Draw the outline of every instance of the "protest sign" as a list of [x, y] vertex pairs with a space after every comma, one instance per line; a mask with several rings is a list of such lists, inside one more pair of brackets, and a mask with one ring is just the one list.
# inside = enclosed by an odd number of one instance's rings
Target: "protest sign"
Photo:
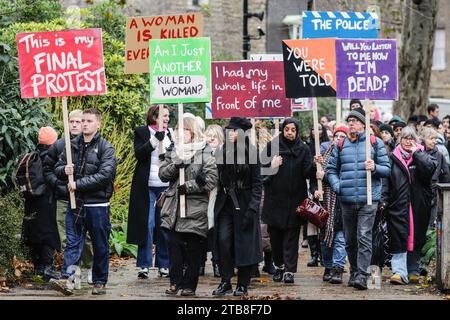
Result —
[[200, 13], [185, 13], [187, 14], [160, 16], [127, 17], [126, 22], [126, 26], [125, 43], [126, 47], [125, 56], [125, 68], [124, 72], [127, 74], [142, 73], [149, 73], [149, 52], [148, 41], [154, 39], [166, 39], [187, 38], [202, 37], [203, 33], [203, 15]]
[[101, 29], [86, 29], [82, 30], [70, 30], [64, 31], [17, 33], [16, 38], [18, 49], [20, 83], [22, 98], [37, 98], [63, 96], [72, 96], [106, 94], [106, 90]]
[[296, 112], [311, 111], [312, 109], [312, 99], [310, 98], [294, 98], [296, 99], [291, 99], [291, 110], [292, 112]]
[[283, 55], [281, 54], [251, 54], [250, 56], [250, 60], [253, 61], [283, 61]]
[[286, 91], [286, 97], [290, 98], [313, 97], [332, 97], [336, 96], [336, 72], [335, 39], [311, 39], [307, 40], [283, 40], [283, 49], [284, 67]]
[[242, 62], [213, 62], [212, 67], [212, 86], [213, 84], [212, 114], [213, 118], [217, 118], [224, 119], [234, 117], [249, 117], [253, 118], [262, 117], [291, 117], [290, 100], [285, 98], [285, 92], [283, 70], [283, 62], [279, 61], [244, 61]]
[[151, 103], [177, 103], [200, 102], [211, 102], [211, 63], [210, 38], [187, 38], [185, 39], [178, 39], [162, 40], [158, 39], [149, 41], [150, 49], [150, 97]]
[[336, 42], [336, 55], [337, 97], [343, 99], [365, 99], [396, 100], [398, 96], [397, 63], [396, 40], [354, 40], [338, 39]]
[[362, 12], [330, 12], [304, 11], [302, 14], [302, 39], [319, 38], [348, 38], [352, 39], [361, 38], [371, 38], [376, 39], [378, 36], [378, 18], [377, 14], [372, 12], [368, 13]]

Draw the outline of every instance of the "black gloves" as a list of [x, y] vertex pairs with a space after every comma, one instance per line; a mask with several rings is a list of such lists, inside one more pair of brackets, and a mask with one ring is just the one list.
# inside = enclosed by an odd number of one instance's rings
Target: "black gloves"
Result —
[[158, 131], [156, 132], [155, 132], [154, 136], [160, 141], [162, 141], [163, 140], [165, 136], [165, 132], [163, 131]]
[[189, 164], [182, 161], [178, 161], [180, 162], [175, 162], [174, 164], [177, 169], [184, 168], [186, 168]]
[[164, 161], [165, 159], [165, 155], [163, 152], [161, 155], [160, 153], [158, 157], [160, 161]]
[[183, 185], [179, 185], [177, 188], [178, 192], [179, 195], [183, 195], [186, 194], [187, 190], [187, 188], [185, 184], [181, 184]]
[[202, 187], [206, 185], [206, 174], [202, 171], [200, 171], [197, 175], [195, 179], [195, 181], [198, 185], [198, 186]]

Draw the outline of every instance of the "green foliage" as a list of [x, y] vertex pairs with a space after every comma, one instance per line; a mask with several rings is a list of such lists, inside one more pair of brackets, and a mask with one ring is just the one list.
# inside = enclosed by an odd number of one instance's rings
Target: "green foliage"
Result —
[[22, 258], [26, 256], [27, 251], [21, 242], [20, 238], [22, 221], [24, 212], [23, 203], [23, 199], [17, 190], [0, 197], [0, 275], [4, 275], [13, 271], [12, 264], [12, 258], [15, 256]]
[[427, 265], [429, 265], [431, 261], [432, 260], [436, 258], [436, 248], [437, 230], [435, 229], [430, 229], [432, 230], [428, 230], [426, 236], [427, 236], [427, 240], [421, 251], [422, 255], [422, 261]]
[[87, 13], [84, 18], [87, 24], [93, 27], [97, 27], [102, 28], [104, 32], [114, 36], [118, 41], [125, 42], [125, 33], [126, 19], [123, 13], [123, 7], [124, 3], [111, 0], [108, 1], [103, 1], [95, 5], [90, 7]]
[[119, 257], [124, 256], [129, 256], [137, 258], [137, 247], [138, 246], [126, 243], [127, 225], [126, 223], [122, 223], [120, 230], [116, 230], [112, 229], [110, 236], [110, 254], [116, 253]]
[[23, 22], [43, 22], [52, 20], [61, 17], [63, 11], [60, 1], [56, 0], [0, 0], [0, 27], [5, 27], [14, 23]]

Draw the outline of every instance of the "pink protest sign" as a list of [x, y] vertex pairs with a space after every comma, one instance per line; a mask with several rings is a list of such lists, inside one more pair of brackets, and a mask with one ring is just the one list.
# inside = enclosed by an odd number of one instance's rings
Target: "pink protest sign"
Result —
[[35, 98], [64, 96], [97, 95], [106, 93], [106, 85], [103, 58], [103, 53], [101, 29], [86, 29], [82, 30], [75, 30], [43, 32], [20, 33], [16, 35], [18, 49], [21, 98]]
[[285, 91], [283, 61], [240, 61], [238, 62], [212, 62], [212, 93], [213, 97], [211, 105], [212, 117], [216, 119], [225, 119], [233, 117], [250, 117], [255, 118], [278, 117], [291, 117], [291, 100], [286, 98]]

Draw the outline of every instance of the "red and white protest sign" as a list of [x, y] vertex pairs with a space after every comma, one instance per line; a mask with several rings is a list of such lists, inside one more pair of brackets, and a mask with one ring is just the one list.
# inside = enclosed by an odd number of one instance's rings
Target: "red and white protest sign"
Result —
[[237, 62], [212, 62], [212, 95], [213, 97], [211, 105], [213, 119], [225, 119], [233, 117], [249, 117], [256, 118], [287, 117], [291, 117], [291, 100], [286, 98], [285, 90], [283, 61], [241, 61]]
[[65, 96], [96, 95], [106, 93], [106, 85], [103, 58], [102, 36], [101, 29], [85, 29], [81, 30], [73, 30], [45, 32], [17, 33], [16, 38], [18, 49], [21, 98], [35, 98]]

